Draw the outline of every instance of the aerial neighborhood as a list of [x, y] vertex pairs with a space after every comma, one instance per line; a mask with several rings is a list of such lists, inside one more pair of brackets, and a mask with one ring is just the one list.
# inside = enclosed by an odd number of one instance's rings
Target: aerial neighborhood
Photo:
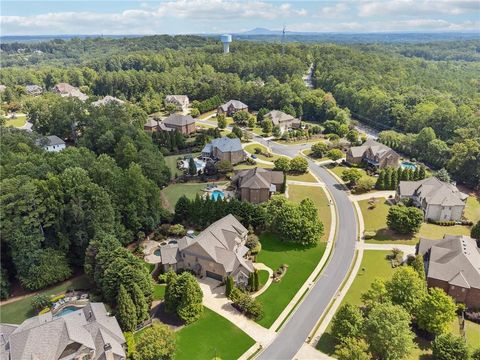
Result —
[[[207, 359], [403, 359], [480, 360], [480, 143], [476, 132], [479, 98], [471, 84], [457, 76], [460, 68], [474, 79], [471, 62], [451, 59], [446, 47], [404, 42], [360, 46], [347, 43], [252, 41], [225, 34], [220, 37], [192, 35], [69, 39], [1, 45], [6, 66], [0, 69], [2, 117], [1, 249], [0, 358], [9, 360], [38, 359], [176, 360]], [[429, 59], [411, 60], [431, 49], [448, 61]], [[346, 84], [339, 72], [355, 80], [355, 85]], [[468, 87], [461, 95], [444, 89]], [[370, 88], [373, 77], [386, 82]], [[436, 124], [443, 115], [453, 123]], [[467, 45], [457, 45], [456, 57]], [[413, 87], [423, 95], [414, 97]]]

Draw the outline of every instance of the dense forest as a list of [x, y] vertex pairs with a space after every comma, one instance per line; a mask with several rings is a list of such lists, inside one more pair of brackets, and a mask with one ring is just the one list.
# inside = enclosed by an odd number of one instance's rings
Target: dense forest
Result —
[[[9, 271], [8, 277], [18, 279], [25, 288], [38, 289], [69, 277], [75, 268], [82, 268], [88, 244], [111, 236], [125, 246], [173, 216], [162, 208], [159, 193], [171, 178], [162, 153], [174, 150], [169, 140], [142, 131], [147, 115], [164, 109], [165, 94], [185, 94], [209, 108], [208, 103], [238, 99], [249, 105], [250, 110], [278, 109], [329, 128], [347, 128], [351, 115], [384, 130], [380, 137], [383, 142], [438, 169], [446, 167], [455, 179], [474, 187], [480, 185], [480, 128], [478, 83], [480, 64], [474, 58], [451, 62], [479, 46], [478, 42], [466, 41], [451, 47], [425, 44], [345, 45], [288, 43], [283, 56], [280, 44], [242, 41], [232, 43], [231, 54], [225, 56], [219, 43], [213, 39], [191, 36], [154, 36], [139, 38], [115, 39], [90, 38], [24, 44], [12, 43], [1, 45], [3, 66], [0, 70], [0, 83], [7, 87], [1, 95], [3, 111], [24, 111], [33, 125], [34, 134], [2, 127], [0, 200], [2, 263]], [[38, 84], [48, 91], [58, 82], [68, 82], [90, 96], [87, 102], [48, 93], [35, 97], [26, 95], [25, 84]], [[49, 153], [34, 145], [39, 135], [58, 135], [74, 145], [59, 153]], [[111, 95], [127, 101], [126, 105], [92, 106], [91, 102], [106, 95]], [[316, 89], [307, 89], [302, 78], [312, 62], [314, 66], [313, 81]], [[199, 142], [203, 144], [216, 134], [199, 135]]]

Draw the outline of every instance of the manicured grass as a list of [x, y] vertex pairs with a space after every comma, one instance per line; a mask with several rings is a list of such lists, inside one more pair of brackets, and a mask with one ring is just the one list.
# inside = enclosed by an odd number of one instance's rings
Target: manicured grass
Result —
[[234, 170], [238, 170], [251, 169], [257, 167], [261, 168], [265, 168], [272, 169], [273, 167], [273, 165], [266, 164], [262, 163], [256, 163], [255, 165], [251, 165], [244, 163], [246, 164], [239, 164], [235, 166], [234, 165]]
[[386, 242], [402, 244], [416, 244], [421, 236], [422, 237], [432, 239], [441, 239], [445, 234], [456, 235], [470, 235], [470, 227], [458, 225], [452, 226], [441, 226], [427, 223], [423, 223], [418, 233], [412, 236], [402, 234], [398, 234], [388, 229], [386, 219], [388, 212], [389, 206], [385, 198], [375, 198], [378, 200], [374, 209], [369, 209], [370, 205], [368, 203], [369, 200], [362, 200], [358, 202], [361, 209], [365, 225], [365, 231], [377, 231], [377, 234], [374, 239], [365, 240], [368, 243], [386, 243]]
[[262, 288], [264, 284], [268, 281], [269, 277], [269, 275], [268, 271], [264, 270], [260, 270], [258, 274], [259, 278], [260, 288]]
[[177, 161], [184, 158], [184, 156], [190, 155], [194, 157], [196, 157], [201, 153], [192, 153], [190, 154], [172, 155], [164, 157], [166, 165], [170, 170], [172, 179], [175, 178], [175, 175], [179, 176], [182, 175], [183, 171], [177, 168]]
[[[333, 167], [329, 167], [329, 171], [330, 170], [333, 172], [341, 179], [341, 177], [343, 173], [346, 169], [349, 169], [349, 167], [341, 166], [337, 166]], [[367, 174], [365, 170], [361, 168], [357, 168], [362, 174], [362, 178], [366, 177], [374, 179], [376, 182], [376, 178], [371, 176]]]
[[273, 282], [265, 293], [256, 298], [263, 303], [265, 315], [258, 323], [266, 328], [270, 327], [300, 288], [317, 265], [325, 251], [325, 243], [320, 243], [314, 247], [305, 247], [298, 244], [282, 242], [278, 237], [272, 234], [264, 234], [259, 237], [263, 248], [257, 257], [257, 261], [265, 264], [275, 271], [283, 264], [287, 264], [288, 268], [286, 273], [283, 277], [280, 282]]
[[[170, 185], [163, 189], [162, 192], [168, 202], [169, 203], [165, 205], [171, 210], [173, 210], [177, 201], [182, 195], [186, 195], [187, 197], [191, 199], [195, 198], [196, 194], [202, 195], [202, 190], [209, 184], [213, 184], [210, 182], [207, 183], [179, 183]], [[225, 182], [219, 182], [215, 184], [225, 184]]]
[[26, 115], [16, 115], [18, 116], [14, 119], [8, 119], [6, 122], [5, 126], [8, 127], [20, 127], [24, 126], [27, 120], [26, 117]]
[[287, 180], [301, 181], [306, 182], [317, 182], [317, 181], [313, 175], [308, 171], [306, 173], [302, 174], [287, 174]]
[[257, 135], [262, 136], [264, 136], [263, 131], [261, 127], [255, 127], [251, 129], [249, 130]]
[[175, 360], [181, 360], [202, 359], [209, 360], [215, 358], [225, 360], [232, 360], [237, 359], [256, 342], [240, 329], [221, 316], [204, 307], [204, 311], [200, 319], [194, 323], [183, 328], [177, 332], [177, 350]]
[[256, 148], [260, 148], [263, 153], [269, 153], [268, 149], [264, 146], [260, 144], [256, 143], [253, 143], [246, 146], [245, 146], [244, 150], [251, 154], [254, 154], [258, 157], [256, 158], [266, 161], [273, 162], [281, 156], [272, 154], [272, 157], [267, 157], [263, 155], [260, 154], [255, 154], [255, 151]]
[[480, 220], [480, 203], [479, 198], [478, 198], [474, 196], [470, 196], [467, 200], [467, 201], [464, 214], [466, 218], [472, 221], [476, 222]]
[[289, 185], [288, 190], [289, 200], [299, 202], [304, 199], [308, 198], [312, 200], [316, 206], [318, 210], [318, 215], [324, 226], [324, 233], [321, 238], [321, 241], [327, 241], [330, 232], [331, 222], [331, 214], [328, 199], [324, 191], [321, 187], [308, 186], [294, 185]]
[[71, 279], [49, 289], [33, 293], [26, 297], [0, 307], [0, 322], [5, 323], [19, 324], [26, 319], [35, 315], [31, 305], [32, 296], [38, 293], [47, 295], [47, 296], [63, 294], [67, 289], [89, 289], [91, 285], [85, 275], [83, 275], [78, 277]]
[[144, 265], [145, 267], [148, 271], [150, 273], [154, 270], [155, 266], [155, 264], [151, 264], [151, 263], [144, 262]]
[[213, 111], [209, 111], [200, 115], [198, 118], [199, 119], [204, 119], [216, 113], [216, 110], [211, 110]]
[[163, 300], [164, 298], [166, 286], [165, 284], [156, 284], [154, 285], [153, 298], [155, 300]]

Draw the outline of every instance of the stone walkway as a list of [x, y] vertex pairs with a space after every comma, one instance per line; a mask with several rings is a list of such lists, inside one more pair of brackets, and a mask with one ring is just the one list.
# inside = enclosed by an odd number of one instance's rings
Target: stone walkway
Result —
[[308, 182], [292, 180], [287, 180], [287, 184], [290, 185], [294, 185], [309, 186], [320, 187], [324, 187], [325, 185], [324, 183], [318, 182]]
[[379, 197], [385, 198], [389, 198], [390, 196], [395, 197], [395, 191], [374, 191], [376, 192], [371, 192], [363, 194], [357, 195], [350, 195], [351, 200], [354, 201], [367, 200], [373, 198], [381, 198]]
[[408, 255], [415, 255], [416, 250], [416, 246], [415, 245], [393, 244], [392, 243], [388, 244], [378, 244], [360, 243], [362, 244], [358, 244], [357, 248], [358, 248], [362, 247], [364, 251], [365, 250], [390, 251], [396, 249], [403, 251], [405, 260]]
[[264, 270], [268, 272], [269, 276], [267, 282], [262, 286], [263, 287], [251, 296], [256, 297], [260, 295], [266, 291], [269, 287], [273, 281], [273, 270], [269, 267], [262, 263], [254, 263], [254, 268], [258, 270]]
[[222, 316], [234, 324], [246, 333], [263, 347], [267, 346], [274, 338], [276, 334], [275, 332], [261, 326], [254, 321], [249, 319], [236, 310], [231, 304], [230, 300], [224, 295], [225, 286], [220, 286], [220, 282], [209, 278], [204, 278], [198, 280], [203, 293], [203, 305], [213, 311]]

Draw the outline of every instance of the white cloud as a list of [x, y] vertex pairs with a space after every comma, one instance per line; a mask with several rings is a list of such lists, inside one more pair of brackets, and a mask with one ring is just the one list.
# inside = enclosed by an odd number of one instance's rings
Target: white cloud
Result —
[[346, 11], [350, 9], [350, 8], [347, 4], [343, 2], [340, 2], [336, 4], [331, 6], [324, 6], [320, 8], [319, 13], [318, 15], [324, 17], [324, 16], [331, 17], [338, 17], [344, 14]]
[[223, 22], [239, 19], [255, 19], [272, 20], [294, 16], [307, 16], [306, 9], [295, 9], [288, 3], [277, 4], [259, 1], [250, 1], [246, 2], [222, 0], [179, 0], [164, 2], [155, 7], [144, 2], [140, 4], [140, 9], [134, 9], [116, 13], [78, 12], [65, 12], [51, 13], [29, 16], [0, 16], [2, 30], [3, 34], [76, 33], [88, 34], [93, 33], [126, 34], [130, 33], [143, 34], [156, 33], [160, 31], [167, 32], [173, 32], [164, 26], [164, 20], [179, 19], [189, 21], [200, 21], [207, 22], [213, 30], [212, 21]]
[[379, 0], [375, 1], [367, 1], [359, 4], [358, 9], [358, 15], [364, 17], [389, 15], [402, 16], [404, 15], [411, 16], [441, 14], [456, 15], [467, 14], [477, 12], [480, 10], [480, 2], [477, 0], [388, 0], [384, 1]]

